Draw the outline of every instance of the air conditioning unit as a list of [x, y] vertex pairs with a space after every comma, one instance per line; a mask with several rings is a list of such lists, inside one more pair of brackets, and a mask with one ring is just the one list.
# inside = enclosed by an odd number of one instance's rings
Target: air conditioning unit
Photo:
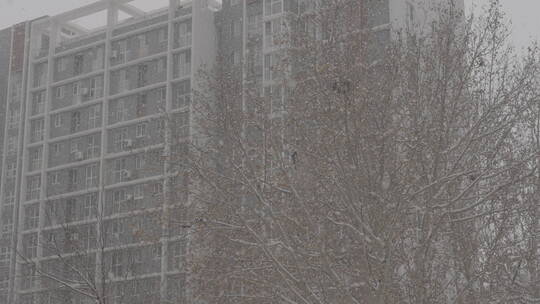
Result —
[[126, 139], [123, 144], [124, 146], [124, 148], [132, 148], [133, 146], [133, 141], [130, 139]]
[[133, 195], [131, 194], [126, 194], [125, 196], [125, 200], [128, 201], [134, 200], [133, 199]]
[[129, 90], [129, 83], [127, 79], [123, 79], [125, 80], [120, 80], [118, 84], [118, 92], [125, 92], [125, 91]]
[[146, 45], [145, 46], [141, 46], [139, 50], [139, 57], [143, 57], [148, 55], [149, 51], [149, 47]]
[[118, 50], [112, 50], [111, 57], [111, 59], [117, 59], [119, 55], [119, 54]]
[[89, 91], [89, 88], [84, 87], [86, 88], [81, 88], [80, 91], [81, 91], [81, 95], [85, 95], [84, 96], [88, 95]]
[[74, 152], [74, 158], [79, 161], [82, 160], [83, 160], [84, 157], [83, 152], [79, 151], [75, 151], [77, 152]]
[[130, 179], [132, 176], [132, 172], [129, 170], [124, 170], [123, 175], [124, 178], [126, 179]]

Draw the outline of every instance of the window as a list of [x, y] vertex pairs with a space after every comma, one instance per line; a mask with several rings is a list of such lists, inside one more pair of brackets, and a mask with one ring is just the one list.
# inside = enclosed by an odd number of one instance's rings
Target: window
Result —
[[64, 97], [64, 86], [60, 86], [55, 88], [55, 98], [59, 99], [63, 99]]
[[157, 127], [158, 131], [164, 131], [166, 126], [166, 121], [164, 120], [158, 120], [158, 124]]
[[181, 269], [182, 267], [182, 261], [185, 254], [185, 247], [183, 243], [181, 242], [174, 242], [176, 243], [170, 244], [171, 258], [171, 267], [174, 269]]
[[87, 157], [89, 158], [93, 158], [99, 156], [100, 154], [100, 148], [97, 142], [98, 142], [98, 138], [96, 137], [99, 135], [93, 135], [88, 137]]
[[95, 164], [88, 167], [87, 166], [85, 170], [86, 180], [86, 186], [88, 187], [92, 187], [97, 186], [98, 177], [98, 168], [97, 164]]
[[266, 54], [264, 58], [264, 79], [266, 80], [270, 80], [274, 79], [278, 76], [278, 72], [276, 69], [276, 67], [280, 59], [279, 54], [277, 53], [274, 53], [270, 54]]
[[183, 53], [176, 54], [174, 60], [175, 58], [175, 63], [176, 67], [175, 72], [175, 78], [189, 76], [191, 72], [191, 56], [190, 52], [181, 52]]
[[11, 239], [11, 235], [13, 230], [13, 225], [12, 218], [10, 217], [8, 217], [4, 219], [1, 227], [0, 236], [3, 239]]
[[166, 71], [167, 67], [167, 62], [165, 56], [164, 58], [160, 58], [157, 62], [157, 71], [158, 73], [162, 73]]
[[9, 178], [14, 178], [16, 175], [16, 163], [14, 162], [10, 162], [7, 164], [6, 171], [6, 177]]
[[152, 258], [157, 261], [159, 261], [161, 260], [162, 252], [162, 248], [160, 242], [152, 247]]
[[94, 213], [94, 211], [96, 207], [97, 198], [97, 194], [96, 193], [92, 193], [85, 196], [85, 197], [82, 208], [82, 215], [83, 219], [88, 219], [92, 217]]
[[27, 194], [27, 199], [29, 200], [38, 199], [40, 195], [41, 185], [41, 179], [40, 175], [38, 175], [34, 176], [28, 177]]
[[185, 137], [189, 135], [189, 112], [183, 112], [176, 116], [174, 122], [175, 126], [174, 128], [175, 136], [181, 137]]
[[265, 12], [265, 16], [281, 13], [282, 9], [282, 0], [265, 0], [265, 6], [264, 10]]
[[132, 269], [133, 273], [138, 274], [142, 269], [144, 265], [143, 257], [142, 253], [140, 249], [133, 249], [132, 253], [131, 251], [131, 256], [132, 262], [131, 260], [132, 265]]
[[114, 135], [114, 146], [117, 151], [119, 151], [123, 150], [124, 146], [124, 143], [128, 136], [128, 129], [126, 128], [121, 128], [123, 129], [118, 129]]
[[65, 211], [65, 222], [68, 223], [74, 221], [76, 218], [76, 201], [74, 198], [70, 198], [66, 200]]
[[100, 105], [98, 105], [91, 107], [89, 110], [89, 128], [94, 128], [98, 127], [99, 123], [100, 113], [101, 112]]
[[139, 184], [134, 187], [134, 199], [143, 199], [144, 197], [144, 185]]
[[8, 265], [10, 257], [10, 252], [9, 247], [0, 247], [0, 268], [5, 267]]
[[271, 54], [266, 54], [264, 58], [264, 76], [265, 80], [270, 80], [272, 79], [271, 66]]
[[38, 240], [37, 235], [38, 234], [35, 233], [25, 236], [24, 241], [24, 251], [27, 259], [28, 258], [33, 258], [37, 256], [37, 252]]
[[44, 112], [44, 108], [45, 102], [44, 93], [42, 92], [38, 92], [33, 95], [33, 102], [32, 115], [36, 115]]
[[52, 185], [56, 185], [60, 184], [60, 172], [54, 172], [50, 174], [51, 183]]
[[38, 227], [39, 223], [39, 204], [34, 204], [34, 205], [26, 207], [25, 210], [25, 229], [34, 229]]
[[166, 87], [163, 87], [158, 89], [159, 91], [158, 95], [159, 97], [159, 101], [163, 103], [164, 104], [166, 100], [166, 91], [167, 93]]
[[83, 72], [84, 56], [83, 54], [76, 54], [74, 58], [74, 74], [77, 75], [82, 73]]
[[191, 26], [191, 22], [182, 22], [184, 23], [179, 23], [175, 26], [177, 26], [177, 34], [178, 34], [176, 43], [176, 47], [183, 47], [191, 45], [191, 35], [192, 31]]
[[125, 60], [125, 56], [127, 51], [127, 40], [123, 40], [118, 42], [118, 59], [119, 57], [120, 61], [124, 61]]
[[153, 193], [154, 195], [158, 195], [162, 194], [163, 190], [163, 184], [160, 182], [153, 184]]
[[31, 171], [36, 170], [40, 168], [42, 163], [42, 149], [40, 148], [38, 148], [31, 151], [30, 156], [30, 169]]
[[46, 67], [47, 63], [42, 63], [44, 64], [40, 64], [35, 67], [34, 82], [34, 87], [38, 87], [43, 85], [45, 83], [46, 77]]
[[415, 18], [415, 8], [413, 4], [409, 2], [407, 2], [407, 23], [408, 27], [412, 27], [414, 26]]
[[32, 138], [33, 142], [40, 141], [44, 139], [44, 120], [42, 119], [38, 119], [40, 120], [36, 120], [32, 121]]
[[55, 244], [56, 242], [56, 234], [55, 236], [54, 232], [49, 232], [47, 233], [46, 233], [44, 237], [46, 241], [46, 243], [51, 244]]
[[116, 104], [116, 120], [119, 121], [123, 121], [127, 119], [128, 115], [128, 108], [125, 99], [119, 99]]
[[123, 259], [121, 253], [121, 252], [116, 251], [118, 252], [113, 252], [111, 258], [111, 270], [114, 276], [122, 276], [123, 272], [122, 261]]
[[15, 136], [9, 136], [7, 142], [7, 153], [10, 154], [16, 153], [17, 149], [16, 143], [17, 145], [17, 139], [19, 139]]
[[[22, 280], [22, 287], [25, 289], [29, 289], [34, 287], [36, 279], [36, 265], [33, 263], [22, 264], [21, 274]], [[29, 294], [27, 295], [21, 296], [21, 302], [24, 304], [34, 304], [35, 300], [36, 300], [35, 295]]]
[[61, 72], [65, 71], [67, 68], [68, 62], [67, 58], [61, 58], [57, 60], [58, 67], [58, 71]]
[[14, 204], [15, 202], [15, 192], [12, 190], [10, 190], [6, 189], [5, 199], [4, 203], [9, 206]]
[[271, 108], [272, 112], [279, 112], [283, 110], [283, 92], [282, 87], [278, 85], [274, 85], [274, 86], [265, 87], [264, 92], [265, 92], [265, 96], [269, 97], [269, 98], [271, 102]]
[[18, 111], [14, 110], [10, 110], [9, 112], [8, 121], [9, 125], [8, 128], [13, 129], [18, 127], [19, 119], [20, 116]]
[[139, 138], [146, 136], [147, 128], [147, 123], [141, 123], [136, 126], [136, 137]]
[[54, 127], [57, 128], [62, 126], [63, 124], [62, 114], [58, 113], [60, 114], [55, 114], [53, 119], [54, 121]]
[[89, 88], [88, 95], [89, 97], [93, 97], [97, 96], [98, 86], [98, 78], [92, 78], [90, 82], [90, 86]]
[[146, 85], [148, 81], [147, 76], [148, 67], [147, 64], [139, 64], [137, 68], [137, 83], [138, 87], [142, 87]]
[[118, 189], [114, 191], [112, 195], [112, 214], [114, 214], [122, 212], [122, 204], [125, 200], [126, 198], [126, 193], [124, 189]]
[[185, 107], [189, 105], [191, 100], [191, 88], [189, 79], [181, 82], [176, 85], [175, 90], [176, 90], [172, 106], [174, 108], [181, 108]]
[[142, 34], [137, 37], [139, 40], [139, 45], [142, 47], [146, 47], [148, 43], [147, 38], [147, 33], [144, 33]]
[[80, 112], [76, 111], [77, 112], [73, 112], [71, 116], [71, 132], [75, 132], [79, 130], [81, 123], [81, 116]]
[[116, 239], [120, 239], [120, 238], [124, 231], [124, 227], [122, 221], [123, 220], [115, 220], [111, 222], [111, 232], [114, 238], [115, 237]]
[[253, 15], [249, 14], [247, 24], [248, 38], [253, 38], [260, 33], [262, 26], [262, 16], [257, 14]]
[[163, 43], [167, 41], [168, 35], [167, 28], [160, 28], [158, 32], [158, 39], [159, 43]]
[[79, 152], [78, 143], [75, 138], [75, 140], [72, 141], [70, 147], [70, 153], [74, 153]]
[[14, 162], [10, 162], [7, 164], [6, 171], [6, 177], [9, 178], [14, 178], [16, 175], [16, 163]]
[[72, 168], [74, 169], [69, 169], [68, 173], [69, 177], [69, 183], [72, 185], [76, 185], [78, 182], [78, 173], [76, 168]]
[[282, 23], [281, 18], [277, 18], [277, 19], [265, 22], [265, 44], [267, 47], [274, 46], [282, 30]]
[[144, 154], [140, 154], [136, 156], [135, 161], [135, 166], [137, 170], [141, 169], [145, 169], [144, 168], [146, 164], [145, 154], [144, 156]]
[[230, 29], [231, 33], [231, 37], [233, 37], [233, 38], [241, 35], [242, 33], [242, 25], [240, 20], [233, 20], [231, 23], [231, 27]]
[[237, 5], [241, 3], [241, 0], [230, 0], [230, 5], [233, 6]]
[[55, 143], [53, 144], [52, 145], [52, 152], [54, 156], [56, 156], [60, 155], [62, 147], [62, 144], [60, 143]]
[[241, 53], [237, 51], [233, 53], [233, 65], [237, 65], [241, 64]]
[[137, 95], [137, 107], [136, 111], [137, 113], [137, 117], [145, 116], [146, 112], [147, 99], [147, 95], [146, 93], [142, 93]]
[[126, 162], [127, 164], [126, 159], [123, 158], [119, 159], [114, 160], [114, 166], [113, 170], [114, 180], [116, 182], [121, 182], [125, 180]]
[[75, 82], [74, 84], [73, 82], [73, 86], [72, 90], [73, 96], [78, 96], [79, 94], [80, 85], [79, 82]]
[[79, 233], [76, 231], [71, 230], [67, 230], [66, 235], [66, 239], [69, 243], [73, 244], [77, 244], [80, 239]]

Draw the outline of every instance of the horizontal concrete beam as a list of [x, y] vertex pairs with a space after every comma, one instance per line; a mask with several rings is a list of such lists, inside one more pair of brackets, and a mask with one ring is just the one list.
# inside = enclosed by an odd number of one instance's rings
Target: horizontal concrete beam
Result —
[[82, 26], [72, 23], [63, 23], [65, 24], [61, 24], [61, 27], [76, 33], [78, 35], [82, 35], [88, 33], [88, 29], [87, 29]]
[[118, 9], [134, 17], [141, 17], [145, 15], [145, 12], [129, 4], [120, 4], [119, 6], [118, 4]]
[[108, 9], [111, 3], [114, 5], [121, 5], [132, 1], [134, 0], [101, 0], [63, 13], [35, 22], [35, 24], [39, 24], [48, 23], [51, 19], [55, 20], [60, 23], [64, 23], [83, 17], [88, 16], [101, 11]]

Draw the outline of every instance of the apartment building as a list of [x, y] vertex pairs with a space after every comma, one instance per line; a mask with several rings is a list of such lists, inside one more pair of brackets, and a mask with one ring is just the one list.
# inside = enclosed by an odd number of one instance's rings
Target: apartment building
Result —
[[[261, 84], [262, 93], [280, 89], [272, 85], [272, 65], [279, 48], [273, 41], [282, 30], [285, 17], [303, 10], [304, 0], [169, 0], [165, 7], [145, 12], [128, 0], [102, 0], [71, 11], [22, 23], [0, 32], [0, 114], [0, 137], [2, 141], [0, 188], [0, 303], [95, 303], [92, 297], [106, 297], [108, 303], [189, 303], [188, 277], [184, 259], [188, 245], [186, 217], [183, 207], [189, 200], [187, 184], [169, 158], [172, 150], [178, 155], [187, 150], [187, 143], [195, 133], [193, 128], [192, 89], [198, 88], [196, 73], [203, 65], [212, 66], [219, 54], [226, 54], [232, 66], [249, 57], [254, 69], [244, 75]], [[385, 0], [369, 2], [375, 14], [369, 17], [369, 23], [385, 41], [390, 39], [394, 30], [416, 22], [417, 1]], [[77, 24], [77, 19], [103, 14], [106, 21], [102, 27], [90, 30]], [[281, 104], [287, 96], [280, 94]]]

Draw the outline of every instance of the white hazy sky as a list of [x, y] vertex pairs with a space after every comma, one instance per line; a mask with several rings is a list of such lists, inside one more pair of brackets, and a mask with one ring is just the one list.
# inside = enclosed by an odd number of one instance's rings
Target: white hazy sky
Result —
[[[75, 8], [79, 6], [91, 3], [97, 0], [0, 0], [0, 29], [8, 27], [13, 24], [26, 20], [46, 15], [52, 15]], [[527, 45], [531, 39], [540, 39], [540, 20], [539, 16], [540, 8], [540, 0], [500, 0], [504, 10], [512, 23], [513, 35], [513, 40], [518, 49]], [[467, 7], [469, 13], [473, 7], [477, 11], [482, 7], [486, 5], [491, 0], [465, 0]], [[152, 5], [160, 1], [152, 0], [136, 0], [137, 4], [143, 5]]]

